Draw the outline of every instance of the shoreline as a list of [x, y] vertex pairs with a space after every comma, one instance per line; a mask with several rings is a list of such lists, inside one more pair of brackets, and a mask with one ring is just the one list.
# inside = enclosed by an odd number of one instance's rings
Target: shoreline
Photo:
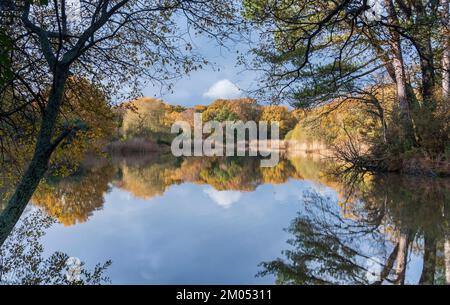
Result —
[[[393, 166], [389, 167], [384, 170], [380, 169], [369, 171], [375, 173], [395, 173], [403, 175], [431, 177], [437, 177], [450, 178], [450, 162], [436, 160], [432, 160], [422, 157], [412, 157], [407, 159], [393, 161]], [[149, 154], [162, 155], [170, 153], [170, 145], [161, 143], [151, 140], [140, 138], [135, 138], [123, 141], [119, 140], [113, 141], [105, 145], [103, 151], [112, 156], [128, 156], [144, 154]], [[320, 143], [304, 143], [291, 140], [283, 140], [278, 143], [279, 147], [277, 150], [281, 156], [289, 156], [293, 157], [297, 156], [312, 157], [315, 159], [333, 159], [333, 152]], [[246, 151], [248, 151], [250, 145], [246, 142]]]

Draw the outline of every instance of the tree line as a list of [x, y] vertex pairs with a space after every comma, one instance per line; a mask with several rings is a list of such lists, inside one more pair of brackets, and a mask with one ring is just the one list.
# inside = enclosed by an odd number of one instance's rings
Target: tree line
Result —
[[[337, 156], [347, 164], [346, 169], [390, 170], [393, 164], [400, 163], [396, 170], [419, 163], [413, 160], [426, 160], [424, 166], [437, 167], [447, 166], [449, 149], [449, 17], [448, 0], [349, 0], [327, 1], [289, 0], [251, 0], [235, 1], [213, 0], [108, 0], [80, 1], [80, 12], [71, 11], [66, 0], [44, 1], [7, 0], [1, 2], [0, 39], [0, 150], [1, 162], [16, 167], [21, 173], [4, 212], [0, 217], [0, 245], [11, 231], [59, 151], [67, 148], [81, 136], [89, 136], [94, 124], [88, 121], [97, 109], [111, 108], [114, 101], [139, 96], [140, 89], [149, 82], [170, 89], [174, 80], [209, 63], [193, 46], [186, 31], [207, 36], [218, 44], [247, 38], [249, 31], [258, 37], [249, 60], [242, 58], [249, 69], [261, 71], [260, 87], [254, 92], [258, 100], [274, 103], [288, 103], [295, 108], [314, 112], [318, 105], [325, 111], [312, 123], [326, 128], [326, 116], [343, 105], [348, 105], [348, 115], [363, 149], [355, 149], [355, 135], [341, 117], [334, 126], [344, 138], [335, 148]], [[84, 80], [95, 89], [96, 98], [82, 97], [76, 88], [81, 82], [72, 80]], [[232, 109], [218, 105], [219, 111], [206, 113], [219, 119], [233, 117]], [[73, 96], [85, 103], [78, 114], [71, 113]], [[364, 111], [369, 125], [353, 116], [354, 110]], [[22, 162], [11, 161], [22, 148], [26, 147]], [[105, 106], [93, 106], [104, 98]], [[392, 98], [385, 99], [389, 87]]]

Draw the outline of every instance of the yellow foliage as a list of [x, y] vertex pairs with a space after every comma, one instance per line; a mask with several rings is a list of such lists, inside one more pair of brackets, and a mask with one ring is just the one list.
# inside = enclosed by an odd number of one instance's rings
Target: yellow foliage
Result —
[[283, 139], [288, 132], [294, 127], [296, 123], [296, 119], [289, 111], [287, 107], [283, 106], [270, 105], [262, 108], [261, 116], [260, 117], [260, 121], [265, 121], [269, 123], [275, 122], [279, 122], [280, 138]]
[[207, 107], [207, 109], [202, 112], [202, 117], [204, 121], [208, 121], [212, 120], [223, 121], [228, 120], [233, 121], [241, 120], [245, 122], [251, 120], [258, 121], [259, 118], [260, 108], [257, 104], [256, 100], [245, 98], [239, 99], [231, 99], [229, 100], [219, 99], [215, 101]]
[[54, 217], [62, 224], [69, 226], [87, 221], [94, 211], [102, 208], [104, 201], [104, 195], [109, 189], [108, 183], [112, 180], [114, 173], [114, 168], [110, 166], [104, 166], [96, 168], [92, 168], [82, 173], [80, 177], [74, 176], [62, 179], [56, 183], [50, 183], [46, 181], [41, 183], [31, 199], [32, 204], [43, 208], [47, 214]]
[[288, 179], [291, 178], [301, 179], [301, 176], [297, 173], [295, 169], [292, 165], [288, 160], [281, 160], [276, 166], [272, 167], [264, 167], [260, 168], [262, 180], [263, 183], [272, 184], [281, 184], [287, 182]]
[[166, 112], [170, 112], [170, 106], [161, 100], [145, 97], [121, 105], [121, 109], [125, 109], [123, 116], [121, 133], [126, 137], [139, 136], [147, 136], [153, 133], [166, 133], [170, 128], [166, 119]]
[[103, 146], [113, 134], [116, 127], [116, 117], [102, 92], [83, 79], [72, 77], [67, 82], [61, 113], [58, 125], [63, 127], [80, 121], [86, 127], [78, 131], [75, 137], [63, 143], [55, 152], [52, 157], [51, 163], [57, 166], [68, 163], [74, 168], [84, 158], [87, 151], [95, 151], [99, 152]]

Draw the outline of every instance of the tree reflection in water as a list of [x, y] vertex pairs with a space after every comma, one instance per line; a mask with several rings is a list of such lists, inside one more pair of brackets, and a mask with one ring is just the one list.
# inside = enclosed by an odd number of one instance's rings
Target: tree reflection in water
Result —
[[[258, 160], [251, 158], [174, 158], [171, 154], [141, 158], [117, 158], [97, 160], [83, 165], [75, 175], [60, 179], [49, 177], [42, 182], [31, 202], [64, 225], [73, 225], [87, 221], [94, 211], [101, 209], [105, 201], [105, 195], [113, 186], [129, 192], [137, 198], [148, 199], [162, 195], [173, 185], [184, 183], [208, 185], [219, 191], [225, 190], [252, 192], [261, 184], [282, 184], [291, 179], [306, 179], [320, 183], [333, 189], [338, 197], [328, 197], [322, 193], [306, 192], [303, 207], [288, 229], [292, 236], [288, 243], [292, 246], [283, 253], [284, 257], [270, 262], [263, 263], [259, 276], [275, 275], [279, 284], [403, 284], [407, 283], [434, 284], [450, 283], [450, 180], [413, 177], [394, 175], [375, 176], [365, 175], [356, 179], [337, 179], [324, 175], [325, 163], [306, 157], [282, 159], [275, 168], [260, 168]], [[20, 241], [24, 244], [30, 243], [34, 248], [34, 252], [42, 254], [40, 246], [25, 239], [25, 230], [29, 231], [31, 239], [40, 237], [46, 225], [45, 219], [40, 230], [33, 224], [21, 229], [24, 234]], [[49, 259], [38, 258], [41, 270], [50, 270], [50, 264], [60, 264], [68, 257], [55, 254]], [[20, 252], [14, 263], [20, 267], [21, 261], [31, 260], [33, 255]], [[415, 269], [422, 270], [416, 278], [406, 271], [413, 262]], [[30, 274], [28, 282], [40, 280]]]
[[[292, 247], [283, 252], [284, 257], [261, 264], [262, 269], [257, 276], [275, 275], [278, 284], [406, 284], [441, 284], [450, 283], [450, 225], [450, 191], [448, 179], [430, 179], [389, 175], [384, 177], [373, 178], [342, 185], [339, 193], [346, 195], [345, 200], [339, 205], [332, 199], [318, 193], [308, 193], [305, 197], [305, 207], [292, 222], [287, 231], [293, 235], [288, 242]], [[423, 265], [420, 279], [408, 279], [406, 273], [412, 255], [421, 256]]]
[[73, 267], [69, 264], [70, 258], [68, 254], [60, 252], [55, 252], [47, 257], [43, 256], [44, 249], [39, 240], [45, 235], [45, 230], [49, 228], [54, 222], [52, 218], [44, 215], [39, 209], [26, 216], [17, 226], [16, 226], [0, 249], [0, 284], [7, 285], [31, 285], [62, 284], [81, 285], [88, 284], [92, 285], [105, 283], [109, 283], [109, 278], [104, 275], [107, 268], [111, 265], [111, 261], [96, 265], [93, 270], [87, 270], [81, 261], [79, 266], [74, 266], [77, 270], [71, 270]]

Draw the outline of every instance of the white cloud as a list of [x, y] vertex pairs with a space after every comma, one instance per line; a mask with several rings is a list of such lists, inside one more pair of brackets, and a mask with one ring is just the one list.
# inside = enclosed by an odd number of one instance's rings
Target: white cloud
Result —
[[220, 206], [227, 208], [228, 208], [233, 204], [239, 201], [242, 195], [240, 192], [234, 191], [220, 191], [216, 190], [211, 187], [203, 191], [212, 199], [212, 200]]
[[223, 80], [218, 81], [209, 88], [203, 95], [205, 97], [213, 99], [221, 99], [219, 98], [225, 99], [238, 98], [241, 94], [241, 92], [239, 88], [233, 83], [227, 79], [223, 79]]

